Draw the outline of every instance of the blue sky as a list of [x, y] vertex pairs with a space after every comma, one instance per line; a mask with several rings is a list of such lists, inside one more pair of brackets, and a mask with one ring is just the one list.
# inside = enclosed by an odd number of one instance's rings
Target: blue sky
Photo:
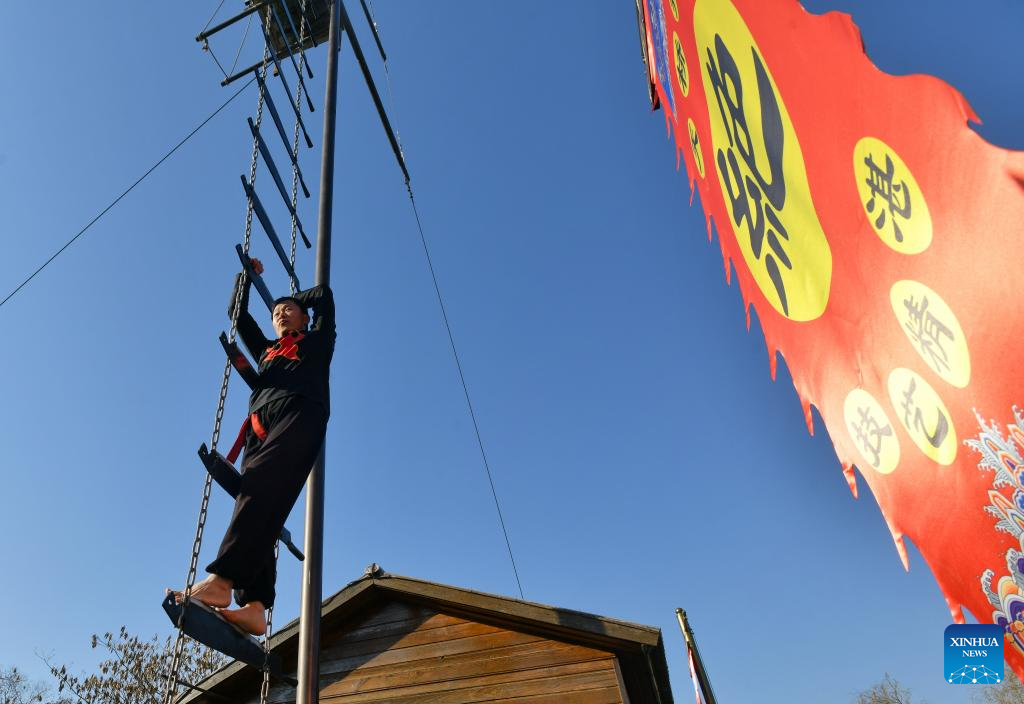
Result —
[[[785, 368], [773, 384], [760, 329], [746, 330], [738, 290], [725, 284], [718, 246], [707, 242], [699, 201], [692, 206], [660, 113], [649, 112], [632, 2], [421, 3], [378, 0], [374, 5], [389, 55], [396, 122], [528, 599], [662, 627], [677, 700], [689, 698], [684, 651], [672, 610], [686, 607], [721, 701], [847, 701], [889, 671], [928, 702], [967, 702], [970, 690], [942, 682], [942, 634], [950, 619], [943, 598], [916, 551], [905, 574], [873, 498], [851, 499], [823, 426], [809, 438]], [[245, 219], [238, 176], [248, 169], [254, 90], [243, 95], [0, 310], [2, 330], [4, 485], [0, 662], [45, 677], [37, 651], [83, 669], [96, 661], [88, 636], [125, 625], [140, 636], [171, 631], [159, 604], [164, 587], [185, 579], [203, 477], [194, 449], [210, 435], [223, 359], [217, 343]], [[333, 593], [376, 561], [392, 572], [512, 596], [516, 586], [403, 183], [349, 50], [345, 51], [340, 85], [333, 280], [341, 339], [332, 372], [333, 415], [329, 432], [324, 593]], [[194, 39], [217, 3], [158, 5], [110, 1], [103, 12], [75, 3], [14, 4], [0, 27], [9, 65], [0, 75], [0, 293], [7, 293], [230, 94]], [[978, 131], [997, 144], [1024, 149], [1020, 38], [1024, 8], [1008, 1], [911, 3], [813, 0], [808, 9], [852, 12], [875, 63], [892, 73], [932, 72], [960, 88], [985, 123]], [[297, 615], [299, 565], [287, 554], [280, 561], [278, 624]], [[214, 496], [201, 565], [212, 558], [230, 512], [229, 500]], [[323, 56], [314, 55], [312, 135], [319, 143]], [[245, 413], [245, 392], [235, 382], [226, 416], [229, 435]], [[319, 153], [306, 149], [301, 162], [315, 194]], [[271, 247], [257, 228], [253, 252], [270, 261]], [[300, 252], [300, 277], [312, 281], [312, 253]], [[311, 231], [316, 220], [314, 198], [300, 206]], [[301, 501], [288, 526], [301, 534]], [[229, 62], [235, 47], [214, 45]], [[268, 173], [257, 178], [269, 202]]]

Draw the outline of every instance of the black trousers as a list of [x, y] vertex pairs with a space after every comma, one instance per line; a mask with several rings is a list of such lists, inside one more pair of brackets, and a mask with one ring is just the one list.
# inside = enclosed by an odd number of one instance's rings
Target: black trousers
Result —
[[320, 403], [298, 396], [291, 396], [268, 403], [257, 411], [266, 435], [262, 441], [250, 427], [247, 435], [241, 468], [242, 478], [232, 517], [215, 560], [207, 566], [206, 571], [233, 580], [235, 601], [241, 606], [254, 601], [260, 601], [268, 608], [274, 604], [276, 575], [275, 543], [320, 451], [326, 431], [328, 413]]

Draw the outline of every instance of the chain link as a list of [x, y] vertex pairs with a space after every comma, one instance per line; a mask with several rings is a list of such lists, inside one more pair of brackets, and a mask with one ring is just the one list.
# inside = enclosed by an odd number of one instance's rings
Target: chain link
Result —
[[[265, 663], [269, 662], [270, 652], [270, 642], [273, 631], [273, 606], [268, 610], [267, 621], [267, 628], [263, 643], [265, 655]], [[265, 667], [262, 680], [260, 699], [261, 704], [267, 704], [269, 695], [270, 683], [270, 677], [269, 668]], [[276, 562], [279, 556], [280, 541], [275, 543], [274, 553]]]
[[[300, 121], [296, 118], [293, 137], [292, 152], [294, 159], [293, 166], [291, 198], [291, 210], [293, 214], [291, 220], [290, 253], [289, 261], [294, 272], [296, 261], [297, 239], [297, 220], [296, 213], [299, 172], [298, 164]], [[301, 29], [299, 38], [300, 58], [300, 79], [297, 86], [296, 107], [300, 107], [304, 83], [301, 79], [301, 71], [306, 65], [306, 59], [304, 51], [304, 43], [306, 36], [306, 23], [300, 20]], [[270, 653], [270, 642], [273, 630], [273, 606], [267, 612], [267, 629], [264, 641], [265, 660], [269, 661]], [[270, 672], [265, 668], [263, 675], [260, 698], [261, 704], [268, 704], [270, 685]], [[289, 278], [289, 284], [292, 295], [297, 293], [297, 288], [293, 279]], [[300, 14], [305, 17], [307, 1], [303, 0]], [[275, 543], [275, 562], [279, 556], [280, 543]]]
[[[203, 489], [202, 498], [182, 606], [183, 610], [187, 608], [195, 581], [207, 515], [212, 486], [212, 476], [207, 473]], [[178, 672], [184, 647], [184, 631], [179, 627], [175, 643], [171, 666], [167, 678], [163, 700], [163, 704], [172, 704], [178, 688]], [[231, 373], [231, 365], [229, 360], [225, 363], [211, 440], [211, 452], [216, 450], [220, 436]], [[246, 281], [244, 272], [236, 294], [229, 337], [230, 342], [235, 340], [243, 292]], [[253, 213], [253, 202], [249, 197], [247, 205], [243, 246], [243, 251], [247, 254], [250, 248]], [[254, 184], [258, 162], [258, 140], [254, 136], [249, 178], [250, 184]], [[258, 97], [257, 116], [255, 122], [257, 131], [262, 121], [264, 102], [264, 82], [260, 82]], [[265, 47], [262, 65], [260, 70], [262, 77], [266, 76], [270, 54], [269, 47]]]
[[[293, 133], [292, 153], [294, 157], [291, 196], [291, 216], [290, 251], [290, 262], [294, 271], [296, 259], [298, 221], [297, 216], [297, 196], [299, 180], [299, 171], [298, 166], [300, 123], [297, 116], [295, 123]], [[304, 44], [307, 34], [307, 22], [300, 20], [300, 35], [298, 44], [300, 52], [300, 60], [299, 65], [301, 78], [301, 70], [307, 66], [307, 61], [304, 50]], [[297, 112], [301, 107], [302, 91], [305, 84], [300, 80], [298, 84], [295, 104]], [[307, 7], [307, 0], [303, 0], [300, 12], [304, 18]], [[293, 279], [289, 283], [292, 294], [298, 293]]]

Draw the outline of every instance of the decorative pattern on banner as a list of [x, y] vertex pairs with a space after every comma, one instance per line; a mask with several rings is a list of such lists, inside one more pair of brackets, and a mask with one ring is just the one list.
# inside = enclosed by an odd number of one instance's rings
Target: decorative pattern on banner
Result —
[[864, 53], [859, 32], [847, 14], [810, 15], [794, 0], [643, 0], [648, 75], [694, 189], [699, 189], [711, 236], [714, 224], [728, 273], [733, 264], [746, 308], [755, 307], [774, 363], [776, 350], [786, 359], [810, 429], [812, 403], [824, 420], [855, 496], [855, 465], [878, 502], [905, 565], [904, 535], [912, 539], [933, 571], [957, 622], [963, 623], [963, 608], [1006, 629], [1008, 663], [1024, 677], [1024, 414], [1024, 348], [1018, 337], [1024, 326], [1024, 280], [1011, 275], [1006, 262], [1019, 255], [1024, 227], [1024, 155], [989, 145], [967, 125], [976, 118], [962, 96], [944, 81], [924, 75], [893, 77], [878, 70]]
[[[983, 456], [977, 467], [985, 471], [993, 472], [991, 487], [988, 494], [991, 503], [984, 509], [996, 520], [995, 529], [1009, 534], [1020, 549], [1011, 548], [1005, 552], [1006, 575], [1000, 577], [993, 587], [996, 570], [986, 569], [981, 578], [981, 586], [994, 610], [991, 614], [992, 622], [1005, 628], [1006, 647], [1015, 646], [1017, 650], [1024, 650], [1024, 552], [1024, 488], [1024, 415], [1019, 409], [1013, 408], [1015, 422], [1008, 426], [1005, 439], [999, 431], [995, 422], [987, 424], [979, 416], [978, 421], [981, 431], [976, 439], [968, 440], [966, 444]], [[1006, 495], [1003, 489], [1009, 489], [1010, 495]]]

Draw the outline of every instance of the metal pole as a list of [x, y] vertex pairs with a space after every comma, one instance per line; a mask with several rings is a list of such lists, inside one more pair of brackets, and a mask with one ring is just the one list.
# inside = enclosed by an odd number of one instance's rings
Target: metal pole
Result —
[[[307, 496], [302, 591], [299, 642], [297, 704], [315, 704], [319, 702], [319, 650], [322, 595], [323, 540], [325, 468], [323, 447], [307, 481]], [[329, 285], [333, 201], [335, 134], [338, 63], [338, 55], [340, 46], [339, 9], [340, 0], [334, 0], [331, 4], [329, 19], [329, 36], [325, 95], [315, 284]]]
[[688, 652], [692, 655], [694, 670], [700, 690], [707, 704], [716, 704], [716, 700], [704, 667], [694, 636], [687, 620], [685, 611], [678, 607], [675, 612], [686, 643]]

